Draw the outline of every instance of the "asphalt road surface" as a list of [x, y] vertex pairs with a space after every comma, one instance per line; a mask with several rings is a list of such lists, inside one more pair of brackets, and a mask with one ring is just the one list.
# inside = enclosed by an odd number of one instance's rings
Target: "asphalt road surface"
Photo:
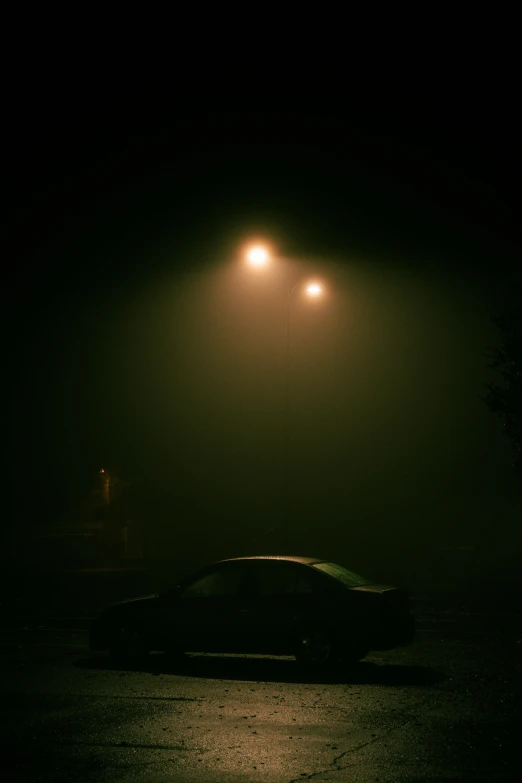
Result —
[[347, 669], [304, 677], [292, 659], [190, 655], [183, 664], [174, 666], [165, 655], [155, 654], [141, 670], [111, 668], [105, 656], [88, 652], [86, 632], [80, 628], [58, 628], [58, 622], [0, 630], [0, 730], [4, 779], [20, 781], [100, 781], [154, 783], [288, 783], [302, 780], [395, 783], [407, 781], [515, 781], [522, 770], [521, 658], [522, 650], [520, 615], [500, 612], [485, 614], [460, 610], [432, 612], [418, 608], [419, 629], [415, 643], [410, 647], [373, 655]]

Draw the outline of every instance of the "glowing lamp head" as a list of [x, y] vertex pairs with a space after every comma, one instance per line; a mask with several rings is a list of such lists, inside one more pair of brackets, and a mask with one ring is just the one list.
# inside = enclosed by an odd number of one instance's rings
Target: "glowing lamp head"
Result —
[[322, 287], [317, 283], [310, 283], [306, 288], [306, 292], [309, 296], [313, 297], [317, 297], [321, 295], [322, 291]]
[[268, 263], [269, 257], [268, 251], [264, 247], [258, 246], [254, 246], [248, 250], [247, 255], [247, 259], [250, 265], [254, 267], [263, 267]]

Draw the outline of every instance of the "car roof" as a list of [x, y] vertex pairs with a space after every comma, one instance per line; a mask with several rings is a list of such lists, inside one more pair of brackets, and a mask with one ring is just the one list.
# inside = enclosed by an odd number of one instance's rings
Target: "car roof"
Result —
[[294, 562], [307, 565], [311, 565], [319, 563], [326, 562], [325, 559], [300, 556], [267, 555], [262, 555], [258, 556], [248, 556], [229, 558], [217, 562], [247, 561], [256, 560], [274, 560]]

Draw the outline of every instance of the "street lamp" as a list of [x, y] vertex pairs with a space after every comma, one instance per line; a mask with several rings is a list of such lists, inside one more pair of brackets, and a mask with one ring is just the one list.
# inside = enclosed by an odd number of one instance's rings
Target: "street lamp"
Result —
[[[323, 286], [315, 280], [306, 284], [298, 282], [291, 288], [288, 286], [285, 305], [285, 358], [284, 381], [284, 428], [283, 451], [284, 476], [283, 505], [284, 516], [282, 542], [282, 554], [288, 554], [289, 538], [289, 516], [288, 512], [289, 500], [288, 472], [289, 430], [289, 377], [290, 343], [290, 301], [293, 293], [298, 289], [303, 290], [309, 298], [319, 298], [323, 293]], [[246, 257], [249, 264], [254, 267], [265, 267], [270, 260], [270, 254], [265, 246], [253, 245], [246, 250]]]
[[309, 296], [313, 297], [317, 297], [321, 295], [323, 291], [321, 285], [317, 283], [311, 283], [306, 287], [306, 291]]
[[249, 264], [253, 267], [262, 267], [266, 266], [269, 260], [269, 253], [267, 248], [261, 245], [253, 245], [247, 250], [246, 255], [247, 260]]

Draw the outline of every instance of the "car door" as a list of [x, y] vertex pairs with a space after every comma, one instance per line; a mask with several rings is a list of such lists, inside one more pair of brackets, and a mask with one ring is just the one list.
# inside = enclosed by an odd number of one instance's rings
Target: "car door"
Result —
[[291, 652], [293, 632], [302, 621], [312, 615], [316, 607], [316, 592], [314, 588], [314, 574], [305, 566], [294, 562], [279, 560], [254, 561], [243, 591], [241, 618], [242, 632], [246, 652], [280, 654]]
[[240, 621], [240, 596], [246, 568], [243, 561], [230, 561], [216, 564], [183, 583], [176, 592], [175, 598], [162, 609], [161, 626], [161, 636], [167, 638], [187, 651], [212, 652], [233, 652], [237, 650]]

